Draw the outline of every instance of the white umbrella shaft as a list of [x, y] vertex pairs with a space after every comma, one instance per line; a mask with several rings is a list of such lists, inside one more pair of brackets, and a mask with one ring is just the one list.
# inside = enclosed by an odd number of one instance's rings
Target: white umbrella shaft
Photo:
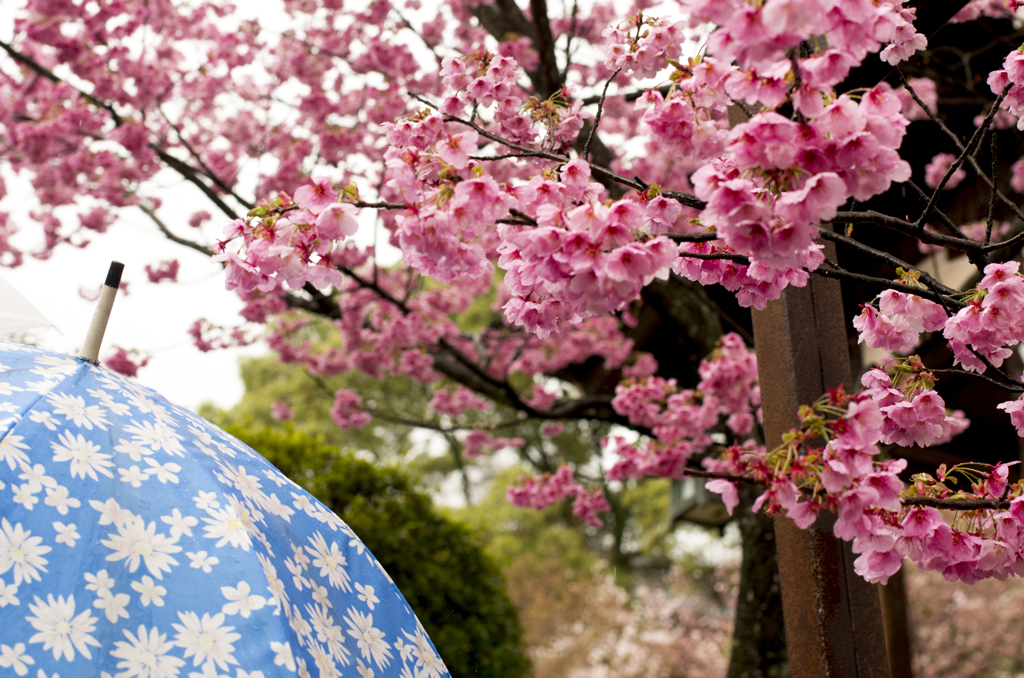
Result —
[[94, 362], [98, 362], [100, 348], [112, 307], [120, 282], [121, 275], [124, 267], [121, 262], [112, 262], [105, 281], [100, 293], [99, 299], [82, 350], [81, 357]]

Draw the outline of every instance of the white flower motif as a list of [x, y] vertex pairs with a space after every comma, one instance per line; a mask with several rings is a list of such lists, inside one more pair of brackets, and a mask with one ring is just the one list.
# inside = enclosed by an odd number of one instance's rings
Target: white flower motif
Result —
[[179, 537], [183, 534], [189, 537], [193, 536], [190, 528], [198, 525], [198, 519], [191, 516], [182, 516], [180, 509], [174, 508], [171, 516], [162, 516], [160, 520], [171, 527], [170, 534], [175, 537]]
[[15, 386], [11, 386], [9, 381], [0, 381], [0, 395], [13, 395], [17, 391], [22, 391], [26, 389]]
[[54, 455], [53, 459], [57, 462], [71, 461], [71, 476], [84, 479], [87, 473], [94, 481], [98, 480], [96, 473], [98, 472], [108, 477], [113, 477], [113, 474], [106, 468], [114, 466], [109, 460], [111, 455], [100, 453], [100, 447], [87, 440], [80, 434], [73, 437], [70, 431], [65, 429], [65, 433], [58, 436], [60, 443], [51, 442]]
[[195, 612], [179, 612], [178, 616], [182, 624], [171, 624], [177, 632], [174, 644], [184, 649], [184, 658], [193, 657], [193, 665], [197, 666], [205, 662], [213, 662], [222, 670], [227, 670], [227, 664], [238, 664], [233, 655], [234, 649], [233, 642], [241, 638], [241, 634], [233, 633], [234, 626], [223, 626], [225, 616], [221, 613], [211, 616], [205, 613], [201, 620]]
[[12, 485], [12, 490], [14, 494], [12, 501], [17, 504], [21, 504], [27, 510], [31, 511], [36, 503], [38, 503], [39, 499], [32, 490], [32, 487], [27, 483], [22, 485]]
[[46, 411], [34, 411], [29, 414], [29, 419], [34, 422], [41, 424], [51, 431], [55, 431], [60, 421], [53, 417], [51, 413]]
[[291, 558], [287, 558], [284, 562], [285, 566], [293, 576], [293, 583], [297, 590], [301, 591], [311, 583], [302, 576], [303, 568], [294, 562]]
[[308, 495], [292, 492], [291, 495], [294, 499], [293, 504], [297, 510], [303, 511], [309, 514], [312, 509], [312, 504]]
[[147, 526], [141, 517], [136, 517], [118, 527], [118, 534], [108, 533], [108, 539], [99, 542], [114, 552], [105, 558], [109, 561], [116, 561], [126, 559], [130, 572], [134, 573], [138, 568], [141, 559], [150, 573], [158, 579], [162, 579], [162, 572], [170, 572], [171, 566], [179, 563], [170, 554], [180, 552], [182, 547], [176, 545], [177, 537], [168, 538], [164, 534], [156, 532], [156, 524], [153, 520]]
[[205, 492], [200, 490], [197, 496], [193, 497], [193, 501], [196, 503], [196, 507], [201, 510], [206, 510], [218, 508], [220, 505], [215, 492]]
[[16, 595], [18, 590], [17, 586], [13, 584], [6, 585], [1, 577], [0, 579], [0, 608], [6, 607], [8, 605], [20, 605], [20, 602]]
[[88, 394], [93, 398], [99, 401], [99, 404], [111, 411], [118, 416], [122, 416], [130, 410], [130, 406], [125, 403], [116, 402], [111, 395], [102, 390], [87, 389]]
[[34, 658], [26, 654], [26, 647], [24, 643], [17, 643], [12, 647], [5, 644], [0, 644], [0, 667], [7, 668], [13, 668], [16, 674], [20, 676], [26, 675], [28, 671], [28, 665], [35, 664]]
[[251, 542], [249, 531], [251, 523], [250, 517], [243, 507], [237, 504], [223, 509], [212, 509], [207, 511], [211, 518], [202, 518], [207, 524], [204, 528], [206, 538], [219, 539], [215, 546], [220, 547], [230, 543], [232, 547], [248, 552]]
[[281, 502], [277, 495], [273, 493], [269, 495], [264, 495], [262, 505], [265, 510], [269, 513], [284, 519], [285, 521], [290, 522], [291, 516], [295, 513], [292, 509]]
[[372, 658], [378, 669], [387, 666], [392, 655], [389, 650], [390, 644], [384, 640], [385, 634], [373, 626], [372, 614], [363, 615], [353, 607], [349, 607], [345, 621], [350, 627], [348, 634], [355, 638], [364, 659]]
[[77, 499], [69, 496], [69, 492], [68, 488], [59, 485], [53, 489], [47, 488], [44, 503], [49, 506], [53, 507], [62, 515], [67, 515], [69, 508], [80, 508], [81, 502]]
[[111, 623], [117, 623], [119, 618], [128, 618], [130, 614], [124, 609], [130, 602], [130, 596], [123, 593], [113, 594], [105, 592], [93, 602], [93, 607], [104, 610], [107, 620]]
[[312, 563], [314, 567], [320, 567], [320, 577], [327, 576], [331, 586], [348, 592], [352, 591], [349, 573], [344, 569], [348, 562], [334, 541], [328, 548], [324, 537], [317, 531], [314, 536], [308, 538], [313, 547], [305, 547], [308, 552], [314, 556]]
[[60, 521], [56, 521], [51, 524], [57, 532], [56, 543], [62, 543], [72, 548], [74, 548], [76, 541], [82, 537], [77, 531], [77, 526], [73, 523], [66, 525]]
[[191, 568], [200, 569], [205, 573], [210, 573], [212, 566], [220, 563], [219, 559], [214, 556], [208, 556], [206, 551], [201, 551], [197, 552], [186, 552], [186, 556], [190, 558], [191, 562]]
[[272, 598], [269, 604], [273, 605], [278, 608], [275, 614], [279, 614], [282, 608], [288, 612], [288, 595], [283, 581], [278, 577], [276, 569], [271, 561], [264, 554], [257, 552], [257, 557], [262, 567], [264, 575], [268, 583], [267, 589], [271, 592]]
[[163, 451], [172, 455], [183, 456], [184, 450], [180, 442], [182, 437], [174, 432], [166, 423], [158, 422], [154, 425], [147, 421], [139, 422], [132, 420], [131, 424], [124, 427], [125, 432], [133, 435], [133, 439], [155, 451]]
[[48, 546], [43, 545], [41, 537], [31, 535], [31, 531], [24, 530], [19, 522], [12, 528], [7, 519], [3, 517], [0, 521], [0, 576], [13, 568], [14, 574], [14, 584], [19, 587], [23, 581], [41, 581], [38, 571], [47, 572], [45, 565], [49, 562], [41, 556], [53, 550]]
[[72, 358], [61, 358], [57, 356], [41, 355], [35, 358], [37, 366], [32, 369], [31, 372], [47, 379], [73, 374], [79, 368], [80, 364], [78, 361]]
[[313, 629], [317, 634], [317, 641], [321, 643], [327, 643], [329, 651], [333, 657], [340, 659], [346, 665], [350, 664], [349, 652], [343, 645], [345, 641], [343, 629], [336, 624], [328, 608], [324, 606], [312, 606], [307, 604], [306, 609], [310, 616], [310, 621]]
[[74, 661], [76, 648], [87, 660], [92, 658], [88, 646], [100, 647], [100, 643], [90, 634], [94, 631], [97, 619], [88, 609], [75, 617], [75, 603], [73, 594], [66, 599], [60, 595], [55, 601], [52, 594], [48, 594], [46, 604], [36, 595], [34, 605], [29, 603], [29, 608], [35, 616], [25, 618], [38, 632], [29, 639], [29, 643], [43, 643], [43, 651], [53, 650], [54, 659], [59, 660], [62, 656], [69, 661]]
[[358, 592], [358, 599], [365, 602], [370, 610], [374, 610], [375, 605], [379, 602], [379, 598], [377, 598], [373, 587], [369, 585], [364, 586], [356, 582], [355, 587]]
[[374, 678], [374, 673], [372, 669], [367, 667], [363, 664], [361, 659], [357, 659], [357, 670], [361, 678]]
[[342, 675], [329, 653], [318, 643], [312, 643], [308, 650], [314, 661], [314, 665], [318, 671], [318, 675], [322, 678], [338, 678]]
[[290, 671], [295, 672], [296, 668], [290, 645], [288, 642], [281, 643], [275, 642], [270, 642], [270, 648], [275, 654], [274, 664], [278, 666], [283, 666]]
[[106, 430], [106, 425], [110, 423], [105, 417], [105, 411], [98, 405], [86, 406], [85, 401], [81, 396], [69, 394], [57, 394], [49, 393], [46, 397], [54, 407], [54, 415], [62, 415], [76, 426], [92, 430], [94, 426], [102, 430]]
[[167, 641], [167, 634], [159, 634], [157, 628], [152, 626], [147, 633], [145, 625], [139, 625], [136, 636], [127, 630], [122, 631], [129, 642], [120, 641], [115, 643], [115, 649], [110, 652], [113, 657], [123, 660], [116, 665], [125, 672], [117, 674], [118, 678], [178, 678], [179, 668], [186, 663], [181, 659], [168, 653], [173, 649], [173, 644]]
[[264, 469], [262, 472], [266, 477], [278, 487], [288, 484], [291, 482], [290, 480], [278, 471], [270, 469]]
[[181, 471], [181, 466], [172, 462], [161, 464], [152, 458], [148, 458], [144, 461], [151, 467], [145, 472], [150, 476], [156, 476], [159, 481], [165, 484], [169, 482], [177, 485], [179, 481], [177, 474]]
[[121, 508], [116, 500], [111, 497], [105, 502], [101, 502], [94, 500], [90, 500], [90, 506], [101, 514], [98, 523], [101, 526], [111, 524], [120, 527], [135, 516], [130, 510]]
[[423, 678], [439, 678], [447, 673], [447, 669], [433, 647], [418, 621], [414, 636], [403, 630], [403, 634], [413, 642], [415, 647], [412, 651], [412, 655], [416, 660], [416, 676]]
[[313, 600], [319, 604], [332, 609], [333, 606], [329, 598], [328, 589], [313, 582], [311, 587]]
[[250, 595], [251, 589], [248, 583], [241, 580], [236, 588], [228, 587], [221, 587], [222, 594], [227, 600], [232, 601], [222, 606], [222, 613], [230, 615], [240, 614], [244, 618], [248, 618], [252, 611], [262, 609], [266, 604], [266, 599], [261, 596], [255, 595]]
[[128, 469], [118, 468], [118, 472], [121, 477], [121, 481], [129, 484], [134, 488], [140, 488], [142, 482], [148, 479], [149, 475], [141, 471], [137, 465], [131, 465]]
[[84, 578], [89, 583], [85, 586], [86, 590], [95, 591], [98, 596], [102, 596], [108, 594], [115, 584], [115, 582], [109, 575], [104, 568], [95, 574], [85, 573]]
[[25, 454], [24, 450], [28, 450], [29, 446], [23, 443], [24, 437], [8, 433], [0, 442], [0, 461], [6, 461], [10, 469], [13, 471], [21, 465], [29, 462], [29, 457]]
[[41, 491], [43, 487], [49, 488], [53, 488], [57, 487], [57, 481], [53, 478], [46, 475], [45, 470], [42, 464], [36, 464], [30, 467], [27, 463], [20, 465], [21, 473], [18, 478], [25, 481], [34, 493]]
[[116, 452], [128, 455], [133, 462], [140, 462], [144, 456], [153, 455], [153, 450], [147, 448], [138, 440], [129, 441], [122, 438], [114, 448]]
[[290, 627], [299, 637], [299, 645], [304, 647], [307, 637], [312, 634], [312, 627], [304, 618], [298, 605], [294, 605], [291, 614], [288, 618]]
[[157, 607], [165, 606], [163, 598], [167, 593], [167, 589], [162, 586], [156, 584], [152, 578], [144, 575], [140, 581], [131, 582], [131, 587], [140, 594], [140, 600], [144, 607], [151, 604]]

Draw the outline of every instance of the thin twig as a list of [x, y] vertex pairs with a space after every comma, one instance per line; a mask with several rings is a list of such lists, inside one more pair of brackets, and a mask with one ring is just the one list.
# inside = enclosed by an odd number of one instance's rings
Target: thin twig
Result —
[[621, 66], [608, 78], [604, 86], [593, 125], [590, 130], [581, 155], [585, 160], [589, 161], [590, 147], [600, 122], [603, 112], [604, 105], [608, 89], [614, 78], [622, 71]]

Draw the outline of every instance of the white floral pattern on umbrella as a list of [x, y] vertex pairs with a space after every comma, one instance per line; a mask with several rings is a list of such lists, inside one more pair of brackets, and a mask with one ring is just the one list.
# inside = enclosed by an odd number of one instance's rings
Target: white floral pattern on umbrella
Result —
[[30, 347], [0, 343], [0, 626], [0, 675], [118, 678], [270, 678], [278, 676], [445, 678], [449, 673], [401, 593], [366, 548], [343, 521], [244, 444], [208, 422], [134, 382], [83, 361]]

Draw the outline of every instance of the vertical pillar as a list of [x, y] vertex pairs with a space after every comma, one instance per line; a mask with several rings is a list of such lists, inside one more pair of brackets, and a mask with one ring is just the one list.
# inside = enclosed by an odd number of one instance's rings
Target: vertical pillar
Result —
[[[886, 649], [878, 590], [853, 572], [854, 555], [849, 544], [835, 538], [832, 531], [835, 515], [823, 512], [808, 530], [799, 529], [788, 519], [777, 517], [775, 524], [788, 652], [791, 678], [889, 678]], [[797, 407], [813, 402], [829, 387], [852, 386], [839, 282], [812, 275], [806, 288], [786, 288], [781, 299], [770, 303], [764, 312], [754, 312], [753, 319], [767, 445], [779, 444], [783, 433], [797, 425]]]

